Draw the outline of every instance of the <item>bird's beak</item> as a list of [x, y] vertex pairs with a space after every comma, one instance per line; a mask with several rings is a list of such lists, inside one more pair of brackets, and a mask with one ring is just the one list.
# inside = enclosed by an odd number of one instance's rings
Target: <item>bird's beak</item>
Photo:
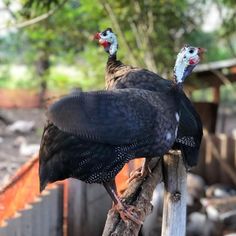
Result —
[[207, 50], [208, 49], [203, 48], [198, 48], [198, 54], [201, 59], [203, 55]]
[[98, 40], [102, 37], [100, 37], [100, 33], [98, 31], [94, 36], [94, 40]]

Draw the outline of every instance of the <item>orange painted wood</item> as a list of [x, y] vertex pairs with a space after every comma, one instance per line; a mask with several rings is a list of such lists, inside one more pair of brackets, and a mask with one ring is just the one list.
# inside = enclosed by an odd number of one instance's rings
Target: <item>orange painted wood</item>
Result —
[[[38, 168], [39, 164], [38, 160], [38, 156], [34, 156], [18, 170], [11, 180], [10, 183], [1, 190], [0, 191], [0, 227], [6, 219], [13, 217], [16, 212], [23, 209], [25, 205], [34, 201], [39, 194], [39, 185]], [[130, 171], [130, 168], [127, 163], [118, 175], [116, 179], [118, 190], [120, 193], [126, 189]], [[136, 159], [132, 165], [132, 168], [136, 169], [140, 166], [143, 160], [141, 159]], [[65, 186], [64, 191], [65, 203], [67, 198], [67, 182], [63, 182], [64, 186]], [[64, 207], [65, 213], [65, 217], [67, 217], [66, 214], [67, 210], [67, 206]], [[53, 185], [50, 186], [53, 187]]]
[[34, 200], [35, 196], [39, 194], [39, 190], [38, 171], [38, 161], [37, 157], [33, 157], [32, 159], [20, 168], [10, 182], [5, 188], [0, 191], [0, 225], [2, 224], [3, 220], [12, 217], [15, 213], [17, 211], [24, 208], [25, 204], [30, 202]]
[[[0, 107], [5, 108], [34, 108], [39, 107], [39, 96], [37, 91], [36, 90], [22, 89], [1, 89], [0, 87]], [[45, 97], [45, 105], [49, 103], [49, 101], [53, 100], [57, 97], [61, 96], [64, 93], [60, 92], [48, 92]]]
[[[18, 170], [11, 180], [10, 183], [1, 190], [0, 191], [0, 227], [5, 220], [14, 216], [15, 212], [23, 209], [27, 203], [32, 203], [36, 197], [40, 194], [39, 191], [39, 185], [38, 168], [39, 164], [38, 160], [38, 156], [34, 156]], [[52, 185], [48, 187], [50, 188], [54, 186]]]

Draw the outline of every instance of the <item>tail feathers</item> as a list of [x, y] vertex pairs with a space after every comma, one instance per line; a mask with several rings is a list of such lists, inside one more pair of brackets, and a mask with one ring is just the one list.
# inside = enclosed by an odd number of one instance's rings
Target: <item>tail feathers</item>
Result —
[[40, 193], [44, 190], [49, 182], [50, 182], [48, 176], [48, 171], [45, 169], [41, 167], [40, 169], [39, 167], [39, 177], [40, 187], [39, 185], [40, 189], [39, 188], [40, 192]]
[[40, 193], [44, 190], [48, 183], [47, 181], [42, 181], [44, 182], [40, 181]]
[[181, 149], [183, 156], [184, 161], [186, 166], [189, 167], [193, 167], [197, 165], [199, 157], [199, 149], [185, 146], [181, 146]]
[[70, 177], [69, 173], [69, 169], [64, 165], [64, 162], [56, 159], [51, 161], [50, 161], [45, 164], [41, 164], [39, 170], [40, 188], [40, 192], [42, 192], [45, 188], [47, 185], [47, 184], [62, 180], [66, 179]]

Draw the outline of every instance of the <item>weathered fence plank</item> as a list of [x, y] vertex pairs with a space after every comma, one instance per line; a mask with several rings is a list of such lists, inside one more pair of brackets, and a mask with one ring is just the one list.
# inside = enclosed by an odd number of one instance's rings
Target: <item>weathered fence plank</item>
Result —
[[42, 226], [43, 219], [41, 218], [42, 204], [43, 199], [41, 197], [37, 197], [32, 204], [33, 209], [32, 216], [32, 220], [34, 236], [42, 236], [43, 231]]
[[2, 226], [0, 228], [0, 236], [7, 236], [7, 232], [8, 226], [7, 222], [3, 222]]
[[8, 220], [7, 221], [7, 236], [21, 236], [21, 234], [20, 229], [21, 229], [20, 225], [21, 219], [20, 220], [21, 215], [20, 213], [16, 213], [13, 218], [12, 218]]
[[7, 220], [5, 224], [0, 228], [0, 236], [63, 236], [63, 208], [64, 204], [63, 199], [63, 186], [61, 185], [59, 186], [54, 186], [50, 189], [43, 192], [39, 198], [38, 196], [32, 204], [27, 204], [24, 209], [17, 212], [13, 218]]
[[63, 193], [63, 189], [61, 185], [57, 186], [56, 188], [56, 186], [51, 189], [50, 190], [50, 213], [50, 226], [49, 228], [50, 236], [62, 236], [63, 234]]
[[22, 211], [20, 211], [21, 216], [20, 219], [20, 224], [19, 229], [21, 233], [20, 235], [23, 236], [34, 236], [33, 228], [32, 215], [32, 209], [33, 209], [32, 205], [28, 205], [28, 203]]
[[111, 200], [109, 196], [106, 192], [103, 186], [95, 184], [91, 185], [86, 184], [80, 181], [74, 179], [70, 179], [68, 189], [68, 236], [76, 236], [80, 235], [93, 236], [98, 236], [102, 235], [103, 228], [106, 220], [107, 213], [111, 205]]
[[207, 134], [203, 138], [200, 150], [199, 161], [197, 167], [193, 168], [192, 172], [201, 176], [206, 180], [207, 184], [211, 184], [220, 183], [231, 185], [235, 184], [235, 177], [233, 174], [234, 171], [236, 173], [236, 137], [229, 137], [224, 134], [217, 135]]
[[42, 235], [49, 236], [50, 234], [50, 194], [49, 190], [44, 190], [41, 195], [43, 199], [42, 202], [42, 206], [40, 214], [41, 215], [42, 223]]

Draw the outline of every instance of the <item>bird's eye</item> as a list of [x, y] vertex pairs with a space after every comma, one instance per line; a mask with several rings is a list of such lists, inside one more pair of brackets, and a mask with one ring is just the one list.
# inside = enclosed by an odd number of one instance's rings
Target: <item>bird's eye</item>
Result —
[[190, 49], [189, 52], [191, 54], [195, 51], [192, 49]]
[[107, 36], [107, 32], [106, 31], [102, 33], [103, 36]]

